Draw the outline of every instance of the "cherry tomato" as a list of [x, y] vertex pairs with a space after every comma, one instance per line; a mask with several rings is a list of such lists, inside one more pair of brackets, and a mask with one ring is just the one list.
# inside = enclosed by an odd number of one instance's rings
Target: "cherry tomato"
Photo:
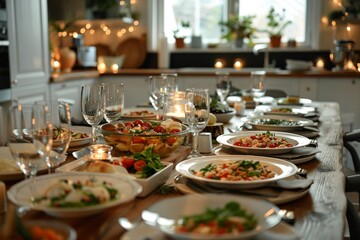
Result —
[[135, 161], [132, 157], [129, 157], [125, 156], [121, 158], [121, 165], [126, 168], [129, 168], [133, 166]]
[[131, 122], [126, 122], [124, 123], [126, 127], [127, 126], [129, 128], [133, 128], [134, 126], [135, 125]]
[[166, 139], [166, 143], [170, 145], [173, 145], [177, 140], [177, 138], [175, 137], [167, 137]]
[[144, 123], [142, 120], [138, 119], [137, 119], [133, 121], [133, 123], [135, 126], [140, 125], [142, 126]]
[[138, 144], [141, 143], [145, 143], [147, 142], [147, 138], [145, 137], [137, 136], [133, 136], [132, 139], [132, 143]]
[[136, 171], [142, 171], [143, 169], [147, 164], [144, 160], [137, 160], [136, 162], [135, 160], [134, 167]]
[[159, 125], [154, 127], [154, 131], [158, 133], [164, 133], [167, 131], [161, 126]]
[[152, 129], [152, 127], [153, 127], [151, 123], [147, 122], [145, 122], [144, 121], [143, 126], [149, 128], [147, 129]]

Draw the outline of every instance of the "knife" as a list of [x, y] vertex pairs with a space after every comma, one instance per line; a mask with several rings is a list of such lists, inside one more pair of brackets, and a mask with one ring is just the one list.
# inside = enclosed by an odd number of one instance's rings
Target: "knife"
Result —
[[86, 148], [83, 148], [79, 150], [72, 153], [73, 156], [77, 159], [81, 158], [89, 154], [90, 154], [90, 148], [88, 147], [84, 147]]

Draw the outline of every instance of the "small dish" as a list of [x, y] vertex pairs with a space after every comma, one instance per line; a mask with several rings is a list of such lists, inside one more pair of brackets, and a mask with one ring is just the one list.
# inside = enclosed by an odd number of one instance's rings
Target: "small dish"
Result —
[[273, 115], [265, 115], [263, 116], [254, 117], [247, 119], [246, 123], [251, 125], [256, 129], [260, 130], [273, 131], [294, 131], [303, 129], [304, 126], [310, 126], [314, 124], [315, 123], [311, 120], [304, 118], [293, 117], [289, 116]]
[[[119, 175], [123, 175], [129, 177], [134, 180], [142, 186], [143, 190], [138, 196], [143, 197], [147, 196], [168, 179], [173, 169], [173, 163], [167, 162], [161, 162], [165, 167], [151, 176], [147, 178], [136, 178], [134, 174], [129, 174], [124, 168], [120, 166], [112, 165], [115, 172], [111, 174]], [[79, 159], [68, 163], [61, 166], [56, 169], [56, 172], [86, 172], [89, 161], [89, 155], [86, 156]], [[113, 158], [114, 160], [119, 158]]]
[[225, 113], [214, 113], [215, 117], [216, 115], [217, 122], [222, 123], [228, 123], [231, 119], [234, 115], [235, 117], [236, 111], [234, 110], [229, 111], [231, 112]]
[[[39, 227], [43, 229], [50, 230], [54, 231], [54, 232], [62, 237], [61, 239], [68, 240], [76, 240], [77, 238], [77, 234], [75, 230], [73, 228], [66, 224], [62, 222], [49, 220], [32, 220], [30, 221], [25, 221], [23, 222], [24, 226], [28, 229], [30, 229], [34, 227]], [[27, 231], [31, 232], [30, 230]]]

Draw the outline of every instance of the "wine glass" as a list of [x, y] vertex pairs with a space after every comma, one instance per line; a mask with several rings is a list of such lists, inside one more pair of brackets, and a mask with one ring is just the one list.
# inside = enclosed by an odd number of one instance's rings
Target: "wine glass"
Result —
[[70, 144], [71, 140], [72, 131], [71, 130], [71, 118], [70, 107], [68, 103], [67, 103], [60, 100], [56, 101], [52, 101], [48, 102], [42, 101], [35, 103], [35, 108], [40, 108], [48, 106], [49, 112], [49, 120], [53, 127], [53, 143], [51, 151], [49, 151], [46, 157], [46, 161], [48, 168], [48, 173], [50, 174], [57, 167], [66, 160], [67, 155], [66, 154]]
[[231, 85], [231, 81], [228, 73], [222, 72], [216, 72], [216, 92], [217, 94], [220, 99], [221, 103], [225, 103], [226, 105], [226, 101], [225, 100], [228, 95], [230, 91]]
[[81, 111], [84, 118], [86, 122], [92, 126], [92, 134], [93, 142], [96, 142], [96, 132], [98, 124], [101, 122], [104, 116], [104, 112], [105, 108], [104, 103], [104, 85], [83, 85], [81, 88]]
[[150, 76], [149, 79], [149, 90], [150, 92], [149, 99], [151, 103], [157, 112], [156, 120], [162, 119], [161, 118], [160, 112], [164, 104], [165, 94], [168, 94], [176, 90], [176, 85], [175, 78], [171, 78], [166, 76], [160, 75], [162, 76]]
[[253, 96], [255, 101], [259, 101], [259, 98], [263, 97], [265, 95], [266, 87], [266, 72], [264, 71], [252, 71], [250, 77], [250, 84], [252, 95]]
[[186, 90], [185, 99], [185, 117], [189, 126], [190, 130], [193, 134], [192, 147], [192, 151], [188, 158], [198, 157], [202, 156], [198, 151], [198, 138], [199, 132], [203, 130], [206, 126], [208, 122], [210, 106], [209, 99], [208, 89], [196, 89], [192, 88]]
[[15, 104], [9, 107], [9, 129], [8, 146], [13, 157], [19, 167], [24, 174], [26, 179], [31, 179], [30, 188], [32, 201], [36, 199], [36, 192], [34, 189], [34, 178], [37, 174], [39, 168], [43, 163], [47, 154], [50, 150], [52, 145], [52, 126], [48, 119], [48, 107], [36, 108], [33, 106], [24, 106], [20, 104]]
[[123, 110], [124, 106], [124, 88], [123, 83], [113, 83], [115, 84], [106, 83], [105, 85], [104, 83], [105, 103], [105, 109], [104, 116], [105, 120], [109, 123], [113, 123], [117, 121], [121, 118], [121, 114]]

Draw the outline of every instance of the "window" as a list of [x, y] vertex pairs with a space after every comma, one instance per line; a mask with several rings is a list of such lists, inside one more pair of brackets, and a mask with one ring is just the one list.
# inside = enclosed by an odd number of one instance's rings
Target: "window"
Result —
[[[255, 15], [254, 26], [259, 30], [265, 30], [267, 27], [267, 21], [266, 16], [272, 6], [275, 8], [276, 12], [282, 12], [285, 8], [285, 18], [293, 22], [284, 29], [283, 43], [289, 39], [295, 39], [301, 45], [314, 45], [314, 39], [310, 39], [316, 32], [315, 16], [318, 6], [318, 1], [304, 0], [233, 0], [164, 0], [159, 2], [163, 5], [163, 23], [160, 28], [168, 39], [169, 43], [174, 43], [174, 31], [178, 30], [177, 34], [186, 36], [189, 43], [191, 35], [201, 35], [203, 43], [220, 42], [222, 34], [221, 28], [219, 22], [228, 18], [230, 14], [234, 15], [238, 14], [241, 17]], [[269, 41], [268, 34], [264, 32], [256, 31], [255, 43]], [[189, 28], [181, 24], [182, 22], [191, 24]]]

